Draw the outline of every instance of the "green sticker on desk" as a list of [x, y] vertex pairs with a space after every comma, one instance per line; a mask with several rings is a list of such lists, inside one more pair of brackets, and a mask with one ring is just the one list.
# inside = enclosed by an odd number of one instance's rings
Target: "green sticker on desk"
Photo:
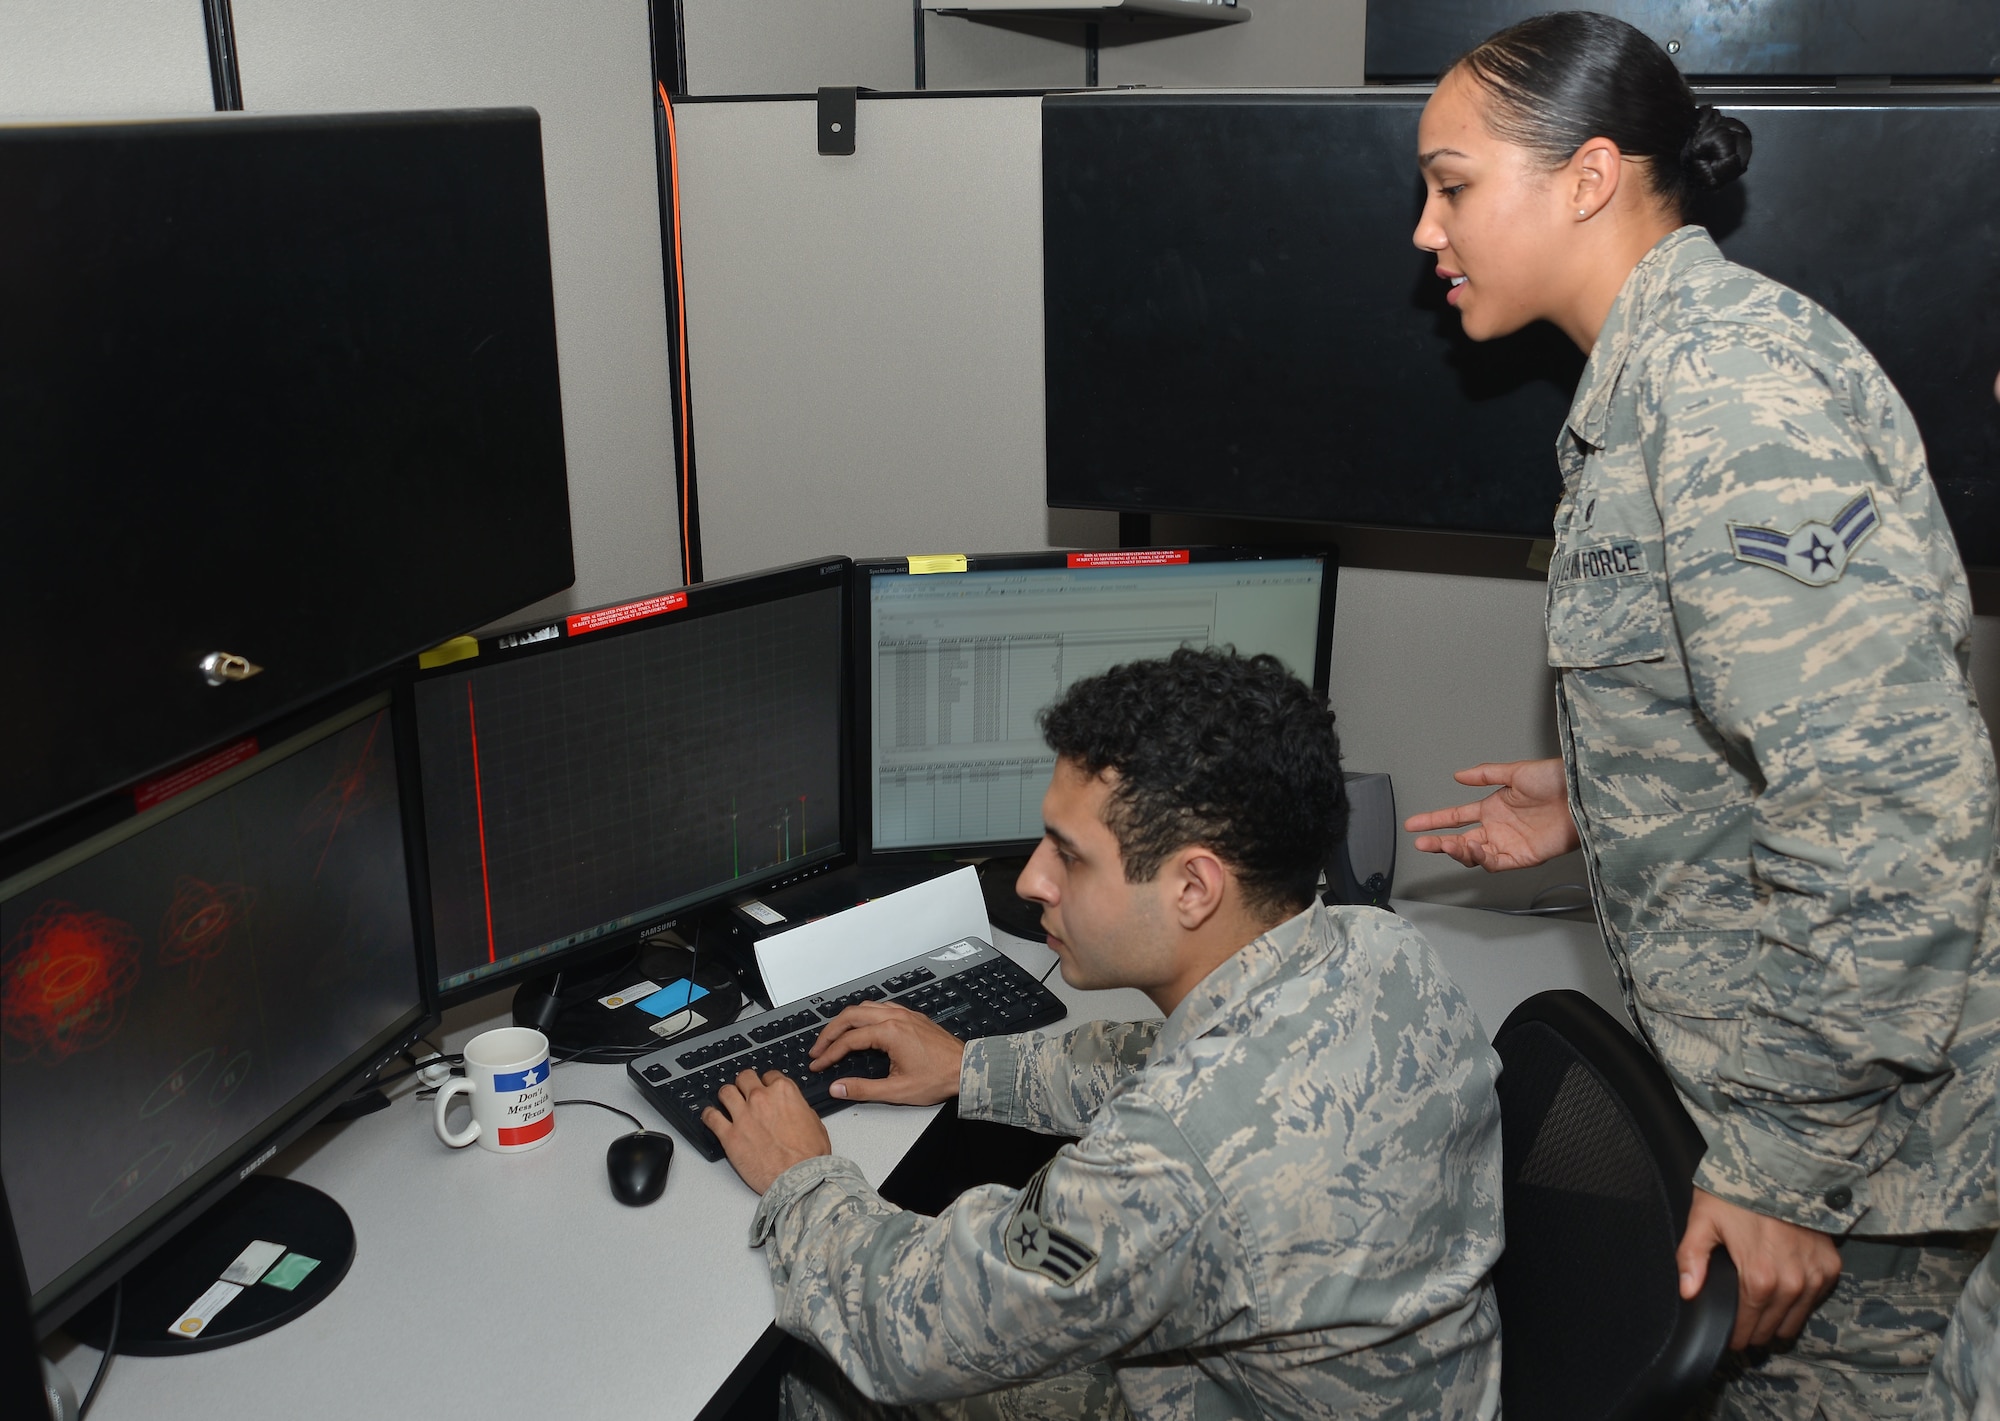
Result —
[[287, 1291], [294, 1290], [319, 1264], [319, 1260], [295, 1253], [287, 1253], [262, 1277], [261, 1282]]

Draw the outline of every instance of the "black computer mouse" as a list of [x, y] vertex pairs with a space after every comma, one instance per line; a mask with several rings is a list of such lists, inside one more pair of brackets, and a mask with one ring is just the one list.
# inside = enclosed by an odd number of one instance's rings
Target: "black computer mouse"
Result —
[[663, 1193], [675, 1144], [672, 1136], [662, 1132], [638, 1131], [616, 1138], [608, 1148], [606, 1163], [612, 1193], [619, 1202], [631, 1206], [651, 1204]]

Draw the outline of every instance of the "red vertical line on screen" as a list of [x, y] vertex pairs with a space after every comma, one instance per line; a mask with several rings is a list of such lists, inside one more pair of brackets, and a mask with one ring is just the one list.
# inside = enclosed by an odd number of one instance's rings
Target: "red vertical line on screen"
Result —
[[483, 811], [483, 801], [478, 744], [472, 685], [468, 679], [467, 687], [468, 721], [471, 740], [475, 794], [475, 805], [482, 879], [482, 891], [490, 963], [497, 961], [492, 920], [489, 874]]

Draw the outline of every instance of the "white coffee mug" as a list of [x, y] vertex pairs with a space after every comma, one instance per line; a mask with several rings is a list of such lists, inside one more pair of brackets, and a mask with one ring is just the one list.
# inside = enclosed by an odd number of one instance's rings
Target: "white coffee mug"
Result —
[[[488, 1031], [472, 1039], [465, 1048], [465, 1076], [447, 1081], [439, 1090], [435, 1102], [435, 1129], [440, 1141], [456, 1149], [475, 1142], [494, 1153], [518, 1153], [537, 1147], [551, 1136], [555, 1122], [555, 1107], [550, 1082], [549, 1041], [543, 1033], [529, 1028], [507, 1027]], [[453, 1133], [445, 1124], [449, 1102], [461, 1092], [470, 1096], [472, 1119], [464, 1129]]]

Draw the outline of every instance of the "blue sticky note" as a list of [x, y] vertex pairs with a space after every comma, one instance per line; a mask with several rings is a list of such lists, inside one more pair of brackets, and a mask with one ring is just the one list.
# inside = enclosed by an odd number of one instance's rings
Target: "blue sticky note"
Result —
[[639, 1009], [657, 1017], [665, 1018], [684, 1010], [694, 1001], [708, 995], [707, 990], [686, 979], [670, 984], [635, 1004]]

